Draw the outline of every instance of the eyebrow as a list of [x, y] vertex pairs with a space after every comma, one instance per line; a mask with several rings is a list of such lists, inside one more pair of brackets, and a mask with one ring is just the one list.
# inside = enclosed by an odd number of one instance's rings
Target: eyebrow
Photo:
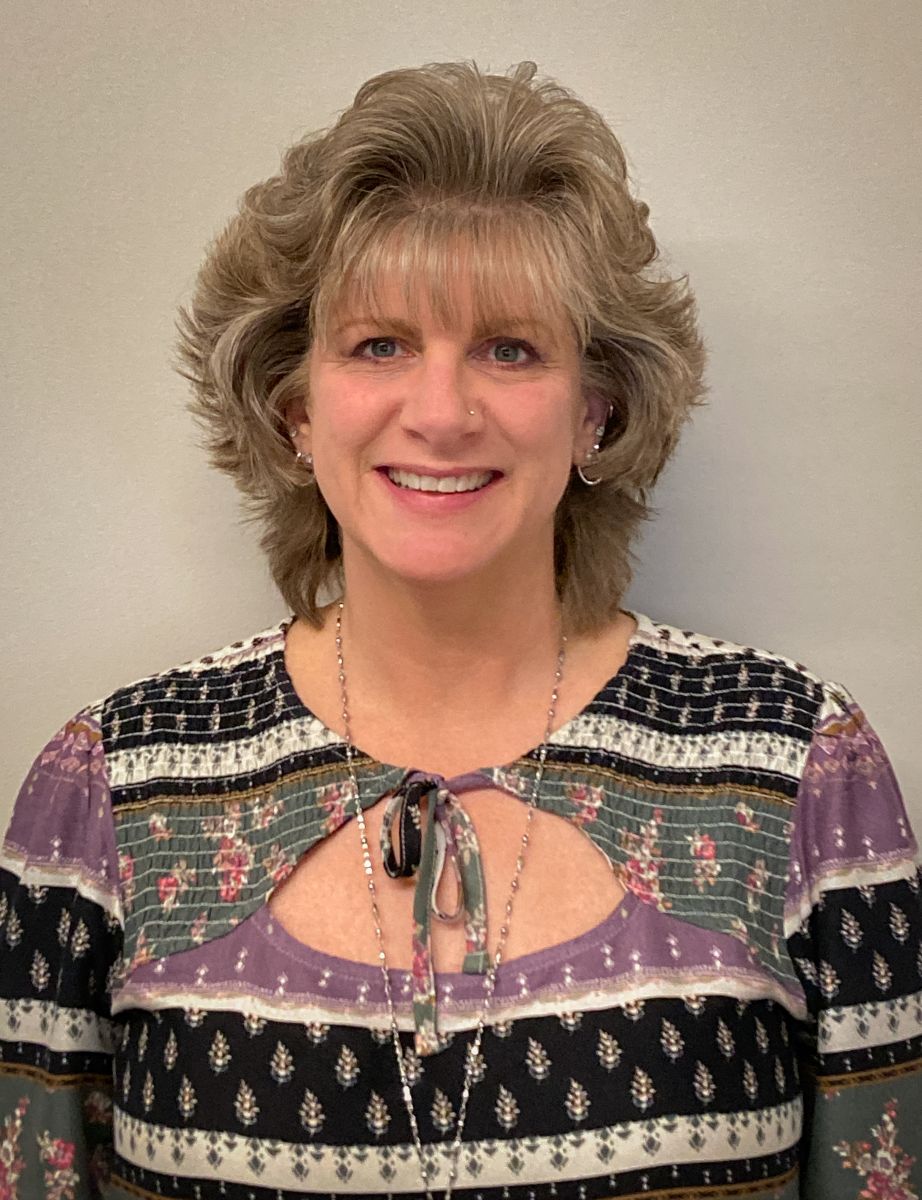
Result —
[[[556, 336], [551, 325], [536, 318], [520, 317], [500, 317], [480, 322], [475, 328], [473, 335], [476, 340], [498, 332], [534, 331], [550, 341], [556, 341]], [[334, 336], [339, 336], [347, 330], [356, 326], [369, 325], [379, 325], [387, 328], [404, 337], [419, 336], [419, 328], [404, 319], [395, 317], [376, 317], [370, 314], [348, 320], [334, 329]]]

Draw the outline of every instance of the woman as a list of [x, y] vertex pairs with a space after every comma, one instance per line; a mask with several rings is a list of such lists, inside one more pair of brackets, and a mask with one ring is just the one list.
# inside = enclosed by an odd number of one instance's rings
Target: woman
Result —
[[290, 148], [279, 175], [247, 191], [239, 213], [210, 249], [181, 329], [180, 354], [216, 466], [233, 476], [265, 530], [262, 543], [292, 615], [268, 630], [125, 687], [80, 711], [44, 748], [23, 786], [4, 848], [0, 1195], [142, 1197], [436, 1196], [915, 1196], [919, 1187], [922, 925], [913, 841], [886, 754], [849, 692], [780, 655], [690, 633], [622, 609], [631, 541], [686, 415], [702, 394], [703, 354], [687, 287], [648, 274], [656, 250], [644, 205], [630, 196], [621, 146], [597, 114], [524, 63], [504, 78], [444, 63], [370, 79], [335, 126]]

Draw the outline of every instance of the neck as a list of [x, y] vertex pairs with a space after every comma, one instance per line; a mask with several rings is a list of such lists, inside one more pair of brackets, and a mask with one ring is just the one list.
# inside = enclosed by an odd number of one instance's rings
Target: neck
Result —
[[453, 709], [457, 712], [492, 712], [538, 685], [544, 691], [550, 684], [560, 642], [560, 609], [554, 582], [552, 552], [542, 561], [536, 554], [517, 571], [490, 578], [423, 584], [369, 570], [360, 557], [344, 555], [345, 594], [343, 637], [347, 677], [383, 705], [396, 705], [407, 714]]

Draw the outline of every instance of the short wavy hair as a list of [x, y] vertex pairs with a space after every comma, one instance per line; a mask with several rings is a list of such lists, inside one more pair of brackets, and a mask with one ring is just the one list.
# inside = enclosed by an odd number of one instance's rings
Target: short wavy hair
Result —
[[525, 61], [503, 75], [485, 74], [473, 63], [450, 62], [385, 72], [363, 83], [349, 108], [326, 130], [305, 135], [284, 152], [279, 173], [245, 191], [234, 217], [206, 249], [191, 302], [179, 310], [176, 370], [193, 384], [189, 409], [202, 429], [212, 465], [229, 475], [243, 494], [249, 520], [259, 522], [272, 576], [292, 612], [321, 627], [321, 591], [343, 585], [340, 529], [324, 499], [293, 455], [285, 414], [292, 403], [308, 404], [306, 354], [344, 296], [375, 313], [379, 286], [388, 276], [405, 280], [408, 302], [424, 293], [440, 319], [451, 321], [459, 242], [467, 249], [478, 316], [553, 310], [570, 322], [579, 346], [584, 394], [599, 396], [611, 409], [591, 472], [603, 482], [589, 489], [573, 472], [555, 513], [555, 582], [568, 630], [596, 633], [616, 615], [632, 575], [631, 541], [651, 511], [647, 496], [671, 454], [693, 405], [703, 402], [704, 351], [687, 277], [659, 277], [648, 269], [658, 256], [647, 205], [632, 195], [623, 147], [599, 113]]

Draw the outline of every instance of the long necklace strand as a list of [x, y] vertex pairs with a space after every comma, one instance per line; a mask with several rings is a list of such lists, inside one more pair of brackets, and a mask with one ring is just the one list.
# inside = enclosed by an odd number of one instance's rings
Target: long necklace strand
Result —
[[[370, 896], [373, 920], [379, 948], [378, 954], [401, 1087], [419, 1163], [421, 1181], [427, 1200], [433, 1200], [425, 1153], [420, 1136], [401, 1044], [390, 983], [368, 839], [353, 758], [354, 749], [349, 718], [342, 634], [343, 599], [338, 606], [336, 625], [336, 647], [347, 758], [361, 842], [363, 868]], [[476, 1072], [487, 1013], [494, 993], [496, 976], [508, 934], [514, 901], [529, 841], [529, 828], [535, 810], [543, 776], [548, 746], [552, 731], [564, 665], [567, 637], [562, 632], [550, 705], [547, 711], [547, 724], [521, 842], [494, 959], [486, 974], [484, 1004], [479, 1017], [474, 1043], [468, 1049], [455, 1139], [450, 1150], [449, 1173], [444, 1200], [450, 1200], [457, 1173], [458, 1160], [471, 1087]]]

